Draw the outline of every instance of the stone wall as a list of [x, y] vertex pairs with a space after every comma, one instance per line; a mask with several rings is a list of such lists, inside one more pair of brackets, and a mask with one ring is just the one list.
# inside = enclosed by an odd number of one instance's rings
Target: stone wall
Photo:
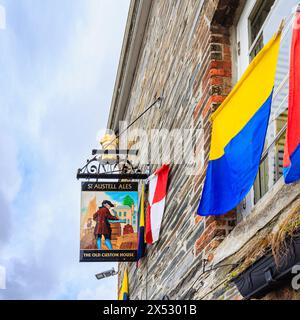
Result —
[[[204, 155], [201, 163], [192, 169], [192, 175], [187, 173], [187, 165], [172, 165], [170, 175], [166, 208], [162, 224], [160, 240], [152, 246], [148, 246], [146, 255], [137, 270], [136, 264], [119, 263], [119, 270], [121, 276], [125, 266], [129, 267], [130, 299], [161, 299], [166, 295], [171, 299], [241, 299], [237, 289], [228, 282], [227, 276], [234, 268], [229, 266], [210, 273], [203, 273], [203, 262], [210, 266], [225, 263], [236, 263], [243, 260], [247, 254], [247, 240], [251, 240], [255, 234], [239, 233], [240, 223], [236, 229], [236, 213], [232, 212], [223, 217], [200, 218], [196, 213], [204, 180], [210, 142], [210, 115], [222, 102], [231, 90], [233, 83], [233, 65], [232, 25], [236, 16], [236, 11], [242, 4], [241, 0], [154, 0], [152, 6], [136, 71], [124, 120], [131, 122], [159, 96], [164, 97], [160, 108], [155, 107], [136, 124], [136, 128], [141, 127], [147, 130], [164, 128], [170, 130], [176, 128], [192, 128], [201, 129], [201, 135], [194, 137], [197, 156]], [[229, 250], [236, 240], [228, 236], [234, 228], [241, 245], [236, 250]], [[256, 222], [263, 229], [270, 221], [265, 220], [263, 224]], [[141, 139], [139, 146], [141, 150], [146, 147]], [[274, 215], [283, 214], [279, 209]], [[252, 221], [242, 221], [246, 225]], [[119, 279], [120, 286], [122, 275]]]

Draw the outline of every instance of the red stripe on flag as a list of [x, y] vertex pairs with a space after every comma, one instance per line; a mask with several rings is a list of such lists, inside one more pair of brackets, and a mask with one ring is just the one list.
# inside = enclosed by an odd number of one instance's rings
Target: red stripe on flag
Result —
[[152, 232], [151, 227], [151, 208], [149, 204], [147, 205], [146, 220], [146, 243], [148, 244], [152, 244], [153, 242]]
[[158, 177], [157, 185], [156, 188], [154, 196], [153, 203], [155, 203], [159, 202], [165, 198], [167, 189], [168, 179], [169, 169], [170, 171], [169, 165], [163, 165], [160, 169], [156, 171], [155, 175], [159, 176]]
[[300, 93], [300, 46], [300, 12], [296, 12], [296, 19], [294, 27], [292, 43], [291, 50], [290, 73], [289, 103], [287, 132], [286, 136], [286, 140], [284, 158], [284, 167], [286, 168], [291, 165], [290, 155], [291, 156], [298, 146], [300, 142]]

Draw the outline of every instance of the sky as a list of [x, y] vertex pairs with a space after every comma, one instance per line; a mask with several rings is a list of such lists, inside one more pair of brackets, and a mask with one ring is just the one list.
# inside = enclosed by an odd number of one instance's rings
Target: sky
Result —
[[6, 290], [0, 290], [0, 299], [117, 299], [117, 277], [97, 281], [94, 275], [117, 265], [108, 263], [79, 263], [80, 182], [76, 180], [76, 170], [85, 163], [93, 148], [99, 148], [97, 133], [105, 129], [109, 111], [129, 6], [129, 0], [0, 0], [1, 16], [6, 22], [0, 21], [0, 214], [0, 267], [6, 269]]

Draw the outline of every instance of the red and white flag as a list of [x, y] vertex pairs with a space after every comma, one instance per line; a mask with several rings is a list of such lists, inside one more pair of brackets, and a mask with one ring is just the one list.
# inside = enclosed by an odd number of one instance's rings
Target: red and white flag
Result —
[[160, 228], [164, 212], [168, 180], [169, 170], [170, 170], [169, 165], [164, 165], [153, 174], [149, 179], [149, 191], [147, 211], [146, 220], [146, 244], [152, 244], [159, 239]]

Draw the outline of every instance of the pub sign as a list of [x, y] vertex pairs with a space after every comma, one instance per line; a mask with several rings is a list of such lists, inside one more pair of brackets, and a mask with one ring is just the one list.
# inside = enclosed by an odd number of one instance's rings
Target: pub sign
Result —
[[80, 235], [80, 262], [121, 261], [136, 261], [137, 252], [138, 204], [138, 182], [82, 182], [81, 191]]

